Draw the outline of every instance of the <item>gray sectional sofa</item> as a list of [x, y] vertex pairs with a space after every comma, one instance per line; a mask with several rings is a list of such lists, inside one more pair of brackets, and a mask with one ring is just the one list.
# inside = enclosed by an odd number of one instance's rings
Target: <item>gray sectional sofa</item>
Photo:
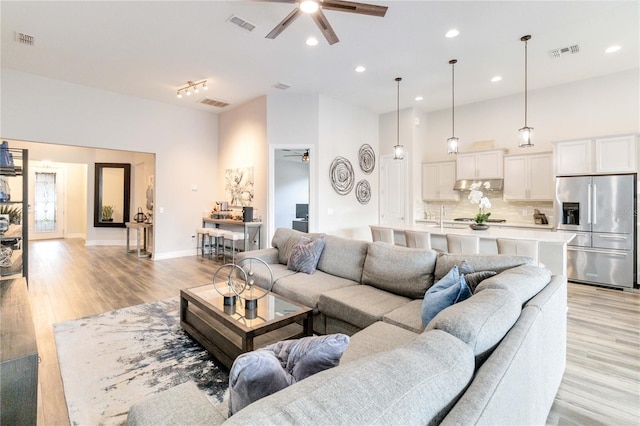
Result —
[[[128, 417], [129, 425], [188, 424], [262, 425], [267, 424], [438, 424], [453, 425], [544, 424], [564, 373], [566, 352], [566, 277], [552, 276], [549, 271], [533, 265], [530, 258], [498, 255], [454, 255], [347, 239], [329, 235], [303, 234], [293, 230], [277, 229], [270, 248], [241, 254], [238, 260], [256, 256], [270, 264], [275, 279], [272, 291], [314, 308], [314, 331], [319, 334], [342, 333], [350, 335], [351, 339], [338, 367], [323, 371], [256, 402], [227, 419], [224, 405], [214, 406], [189, 382], [133, 406]], [[443, 310], [423, 328], [421, 317], [423, 293], [455, 266], [464, 261], [477, 271], [491, 270], [499, 273], [480, 282], [472, 297]], [[289, 270], [286, 264], [291, 248], [301, 235], [326, 239], [315, 273], [310, 275]], [[270, 273], [259, 262], [250, 262], [258, 285], [265, 286]]]

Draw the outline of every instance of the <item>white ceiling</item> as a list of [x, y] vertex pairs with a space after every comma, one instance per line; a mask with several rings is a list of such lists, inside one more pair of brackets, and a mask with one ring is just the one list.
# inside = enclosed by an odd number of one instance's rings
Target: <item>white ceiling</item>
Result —
[[[273, 41], [263, 37], [295, 7], [290, 4], [249, 1], [43, 1], [2, 1], [1, 8], [2, 66], [96, 88], [212, 112], [222, 112], [256, 97], [277, 91], [272, 85], [281, 82], [291, 86], [287, 93], [319, 93], [381, 113], [396, 110], [396, 76], [404, 77], [400, 87], [400, 108], [414, 106], [429, 112], [451, 106], [451, 59], [456, 58], [456, 105], [524, 92], [524, 44], [519, 37], [529, 33], [529, 91], [639, 67], [639, 1], [370, 1], [390, 8], [384, 18], [332, 11], [324, 12], [341, 41], [330, 47], [310, 17], [302, 16]], [[210, 88], [205, 96], [231, 103], [225, 109], [198, 104], [203, 94], [177, 99], [175, 91], [189, 80], [195, 81], [207, 79]], [[579, 44], [580, 53], [551, 60], [548, 50]], [[257, 26], [249, 33], [226, 21], [233, 14]], [[35, 36], [35, 45], [30, 47], [15, 43], [14, 31]], [[320, 42], [315, 48], [305, 45], [305, 39], [313, 34]], [[618, 53], [606, 54], [603, 50], [614, 43], [623, 47]], [[452, 27], [461, 31], [459, 37], [448, 39], [443, 35]], [[500, 83], [489, 82], [495, 74], [504, 77]], [[360, 74], [353, 71], [358, 64], [368, 69]], [[424, 95], [424, 101], [414, 101], [416, 95]]]

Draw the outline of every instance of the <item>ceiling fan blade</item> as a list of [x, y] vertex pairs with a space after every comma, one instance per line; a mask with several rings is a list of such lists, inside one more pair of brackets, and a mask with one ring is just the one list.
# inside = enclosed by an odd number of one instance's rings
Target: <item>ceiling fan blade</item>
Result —
[[384, 17], [387, 11], [388, 7], [363, 3], [354, 2], [343, 0], [321, 0], [321, 7], [324, 9], [369, 15], [373, 16]]
[[311, 14], [311, 16], [314, 21], [320, 29], [322, 33], [330, 45], [337, 43], [339, 40], [333, 29], [321, 9], [318, 9], [317, 11]]
[[267, 34], [265, 38], [274, 39], [282, 32], [296, 19], [303, 13], [299, 8], [296, 8], [286, 17], [268, 34]]

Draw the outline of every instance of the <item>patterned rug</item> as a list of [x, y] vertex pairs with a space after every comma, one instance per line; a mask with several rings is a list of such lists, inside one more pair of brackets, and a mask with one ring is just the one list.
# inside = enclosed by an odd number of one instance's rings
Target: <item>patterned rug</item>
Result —
[[124, 423], [130, 406], [150, 395], [170, 388], [189, 380], [196, 382], [213, 404], [222, 401], [228, 385], [228, 370], [180, 328], [179, 319], [179, 298], [173, 298], [162, 301], [135, 306], [80, 319], [54, 324], [55, 339], [70, 420], [72, 425], [111, 425]]

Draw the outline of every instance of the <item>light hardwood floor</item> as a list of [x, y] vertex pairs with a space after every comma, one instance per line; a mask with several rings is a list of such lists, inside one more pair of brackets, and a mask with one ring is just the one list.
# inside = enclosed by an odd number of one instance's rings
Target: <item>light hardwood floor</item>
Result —
[[[211, 281], [217, 262], [199, 257], [191, 257], [153, 261], [126, 254], [124, 247], [86, 247], [83, 240], [52, 240], [30, 242], [30, 267], [29, 288], [41, 362], [39, 369], [38, 425], [65, 425], [69, 422], [54, 341], [52, 324], [143, 303], [164, 299], [178, 295], [179, 290]], [[565, 376], [548, 420], [550, 425], [640, 425], [640, 293], [619, 291], [570, 283], [569, 288], [568, 355]]]

